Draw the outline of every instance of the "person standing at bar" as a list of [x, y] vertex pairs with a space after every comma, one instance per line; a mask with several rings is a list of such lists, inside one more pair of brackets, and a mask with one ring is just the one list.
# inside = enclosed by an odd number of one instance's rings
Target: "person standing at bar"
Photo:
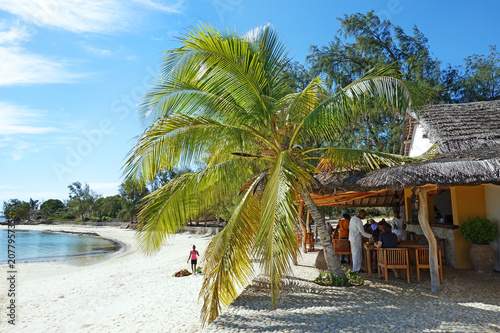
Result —
[[366, 217], [366, 210], [360, 210], [357, 216], [352, 217], [350, 221], [349, 228], [349, 240], [351, 244], [351, 248], [353, 268], [353, 272], [359, 273], [361, 268], [362, 258], [362, 236], [369, 238], [373, 236], [364, 231], [362, 220]]
[[394, 213], [394, 217], [391, 224], [392, 229], [397, 236], [399, 240], [406, 240], [406, 223], [405, 219], [401, 217], [399, 211], [395, 211]]
[[[339, 238], [340, 239], [348, 239], [349, 235], [349, 228], [350, 220], [351, 218], [349, 214], [343, 214], [343, 219], [339, 220], [336, 228], [334, 234], [338, 232]], [[341, 263], [350, 263], [351, 260], [350, 255], [345, 255], [341, 254], [340, 257]]]

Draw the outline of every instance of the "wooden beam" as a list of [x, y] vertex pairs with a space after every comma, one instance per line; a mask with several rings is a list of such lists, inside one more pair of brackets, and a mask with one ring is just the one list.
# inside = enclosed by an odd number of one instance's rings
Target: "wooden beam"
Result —
[[416, 187], [415, 190], [418, 196], [419, 203], [418, 220], [424, 235], [427, 239], [429, 246], [429, 262], [430, 266], [431, 286], [431, 292], [437, 292], [440, 286], [440, 282], [438, 264], [438, 255], [437, 244], [435, 236], [433, 233], [429, 223], [427, 211], [427, 194], [428, 190], [423, 187]]

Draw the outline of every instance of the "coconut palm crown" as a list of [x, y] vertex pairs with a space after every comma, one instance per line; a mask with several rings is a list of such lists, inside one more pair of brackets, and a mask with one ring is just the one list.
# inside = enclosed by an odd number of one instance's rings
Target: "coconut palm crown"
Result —
[[206, 165], [202, 170], [177, 177], [146, 197], [139, 213], [138, 237], [143, 248], [150, 253], [159, 249], [167, 237], [204, 212], [227, 199], [238, 196], [239, 202], [225, 228], [212, 239], [204, 256], [204, 281], [200, 296], [204, 300], [202, 319], [205, 323], [212, 322], [237, 296], [238, 289], [245, 286], [255, 274], [252, 259], [259, 259], [261, 272], [269, 278], [273, 307], [279, 302], [280, 282], [299, 252], [295, 236], [298, 221], [296, 200], [302, 197], [319, 228], [322, 243], [330, 272], [337, 275], [343, 274], [320, 214], [309, 194], [313, 173], [318, 165], [339, 170], [372, 169], [404, 163], [408, 158], [396, 155], [353, 149], [326, 147], [324, 143], [340, 134], [347, 123], [375, 106], [393, 110], [402, 114], [410, 108], [414, 109], [426, 102], [430, 95], [429, 90], [403, 80], [393, 65], [373, 70], [332, 95], [327, 92], [320, 77], [314, 78], [303, 91], [291, 91], [286, 75], [287, 55], [284, 46], [273, 29], [268, 26], [245, 35], [229, 32], [221, 32], [207, 24], [189, 30], [179, 38], [180, 47], [166, 52], [159, 83], [146, 95], [142, 110], [149, 127], [139, 137], [125, 164], [126, 176], [147, 183], [159, 172], [197, 163]]

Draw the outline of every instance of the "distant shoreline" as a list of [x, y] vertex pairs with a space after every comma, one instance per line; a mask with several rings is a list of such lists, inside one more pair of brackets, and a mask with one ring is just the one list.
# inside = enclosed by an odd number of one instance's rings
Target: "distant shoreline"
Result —
[[[170, 332], [201, 332], [199, 316], [202, 304], [198, 299], [203, 280], [203, 275], [194, 275], [180, 278], [171, 276], [177, 271], [191, 268], [186, 259], [194, 243], [202, 256], [213, 236], [187, 232], [171, 235], [156, 254], [147, 255], [140, 249], [134, 230], [107, 226], [97, 227], [92, 226], [46, 225], [23, 226], [18, 229], [53, 230], [96, 233], [105, 238], [115, 240], [123, 244], [123, 248], [116, 253], [110, 254], [108, 259], [88, 266], [77, 266], [59, 262], [34, 262], [18, 264], [19, 278], [18, 283], [19, 297], [16, 304], [19, 308], [19, 313], [30, 314], [19, 318], [15, 328], [21, 331], [96, 331], [115, 332], [134, 331], [153, 332], [157, 331]], [[0, 331], [3, 331], [3, 323], [0, 323]]]
[[[72, 254], [64, 254], [47, 257], [33, 257], [21, 259], [17, 259], [17, 262], [22, 263], [41, 263], [54, 262], [69, 263], [77, 265], [90, 265], [107, 259], [124, 248], [125, 244], [116, 239], [105, 237], [96, 232], [65, 230], [55, 230], [35, 227], [35, 225], [30, 226], [28, 225], [16, 225], [16, 231], [34, 231], [52, 233], [57, 233], [78, 236], [98, 238], [113, 243], [109, 246], [98, 251]], [[7, 263], [2, 261], [0, 265]], [[0, 228], [0, 230], [4, 230], [7, 228]], [[66, 227], [75, 227], [69, 225]]]

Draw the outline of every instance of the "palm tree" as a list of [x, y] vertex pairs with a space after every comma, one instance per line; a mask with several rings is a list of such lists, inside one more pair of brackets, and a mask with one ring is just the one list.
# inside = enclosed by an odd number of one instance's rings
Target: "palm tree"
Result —
[[424, 103], [429, 94], [428, 90], [402, 80], [393, 66], [373, 70], [334, 94], [327, 94], [320, 77], [314, 78], [303, 91], [291, 91], [284, 69], [288, 62], [284, 47], [271, 27], [263, 27], [243, 36], [229, 32], [221, 32], [210, 26], [202, 25], [188, 31], [179, 39], [181, 46], [166, 53], [161, 76], [157, 86], [149, 92], [143, 105], [143, 113], [150, 124], [131, 151], [125, 166], [127, 177], [149, 182], [160, 172], [208, 160], [204, 169], [179, 176], [146, 197], [140, 211], [138, 228], [141, 245], [148, 253], [159, 249], [167, 236], [178, 231], [186, 222], [224, 200], [239, 195], [240, 200], [224, 230], [213, 238], [205, 254], [204, 284], [200, 294], [204, 298], [203, 322], [212, 322], [218, 315], [222, 307], [230, 304], [237, 295], [237, 288], [246, 285], [254, 272], [252, 258], [259, 259], [262, 271], [269, 277], [273, 307], [279, 301], [280, 281], [299, 252], [294, 236], [297, 226], [296, 199], [302, 197], [318, 227], [330, 274], [343, 275], [323, 220], [309, 193], [313, 172], [318, 165], [338, 170], [378, 168], [383, 165], [394, 165], [405, 161], [404, 157], [355, 149], [341, 149], [321, 146], [342, 132], [345, 125], [374, 105], [401, 112]]

